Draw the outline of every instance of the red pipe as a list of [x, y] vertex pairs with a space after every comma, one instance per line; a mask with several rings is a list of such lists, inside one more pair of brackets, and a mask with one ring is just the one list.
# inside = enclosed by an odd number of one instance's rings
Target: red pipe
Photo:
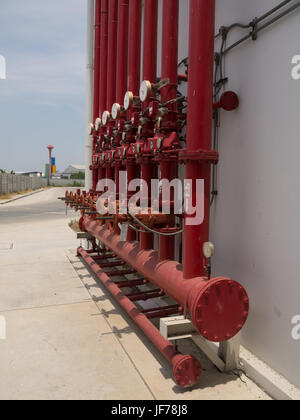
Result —
[[[127, 179], [127, 185], [129, 185], [132, 180], [137, 179], [139, 178], [140, 174], [139, 168], [135, 162], [136, 161], [129, 161], [126, 163]], [[136, 232], [132, 229], [128, 228], [127, 239], [128, 242], [133, 241], [135, 241], [137, 236]], [[128, 192], [128, 199], [130, 198], [130, 194], [132, 195], [133, 193]]]
[[[101, 0], [101, 27], [100, 50], [100, 70], [99, 97], [100, 95], [99, 104], [99, 116], [102, 117], [103, 113], [107, 108], [107, 83], [108, 61], [108, 0]], [[105, 168], [100, 166], [98, 170], [98, 180], [104, 179], [106, 175]], [[103, 128], [101, 128], [101, 132], [103, 132]]]
[[151, 82], [152, 83], [156, 83], [157, 67], [157, 39], [158, 17], [158, 0], [144, 0], [144, 29], [143, 64], [143, 79]]
[[[128, 57], [128, 91], [131, 91], [136, 98], [139, 93], [141, 66], [141, 44], [142, 0], [130, 0], [129, 7], [129, 34]], [[139, 168], [134, 160], [126, 162], [127, 180], [128, 185], [133, 180], [139, 178]], [[129, 228], [127, 236], [127, 241], [135, 241], [137, 236], [135, 231]], [[130, 120], [134, 110], [129, 110], [129, 118]]]
[[117, 50], [117, 42], [118, 20], [118, 0], [109, 0], [108, 31], [108, 57], [107, 80], [107, 109], [110, 111], [116, 99], [116, 84]]
[[[190, 33], [189, 56], [189, 70], [187, 136], [186, 153], [195, 153], [201, 150], [212, 151], [212, 117], [213, 109], [212, 105], [214, 49], [215, 7], [215, 0], [190, 0]], [[211, 173], [211, 167], [209, 163], [196, 160], [187, 160], [186, 165], [186, 179], [193, 180], [193, 197], [195, 206], [196, 188], [195, 181], [204, 179], [205, 185], [205, 195], [204, 199], [205, 217], [202, 225], [192, 226], [185, 222], [184, 251], [184, 278], [189, 279], [199, 276], [207, 276], [204, 260], [203, 249], [203, 244], [209, 240]]]
[[[161, 89], [161, 102], [164, 103], [172, 99], [176, 98], [178, 82], [178, 51], [179, 17], [179, 0], [163, 0], [163, 21], [162, 44], [162, 79], [169, 78], [170, 80], [170, 84]], [[176, 106], [176, 102], [172, 107]]]
[[[95, 38], [94, 45], [94, 92], [93, 115], [93, 120], [94, 124], [98, 117], [99, 109], [99, 93], [100, 71], [100, 35], [101, 37], [100, 28], [100, 16], [101, 0], [95, 0], [95, 25], [94, 34]], [[95, 166], [92, 172], [92, 177], [93, 189], [95, 192], [97, 186], [98, 178], [98, 170]], [[97, 137], [94, 133], [93, 140], [93, 152], [95, 152]]]
[[99, 115], [102, 116], [104, 111], [107, 110], [107, 76], [108, 68], [107, 64], [108, 56], [108, 0], [101, 0], [101, 30], [100, 53], [100, 93], [99, 91], [100, 97], [100, 110]]
[[123, 104], [124, 95], [125, 95], [127, 87], [128, 63], [128, 38], [129, 0], [119, 0], [118, 13], [118, 31], [117, 54], [117, 61], [116, 94], [116, 102], [119, 104]]
[[88, 265], [94, 272], [102, 283], [110, 292], [126, 312], [141, 329], [173, 367], [173, 375], [176, 382], [183, 387], [189, 387], [195, 384], [200, 379], [201, 373], [201, 365], [196, 359], [188, 355], [184, 356], [177, 352], [176, 348], [171, 343], [164, 339], [154, 325], [149, 321], [145, 315], [141, 313], [133, 303], [125, 296], [117, 285], [113, 283], [107, 275], [82, 248], [78, 248], [78, 252]]
[[130, 0], [129, 7], [129, 37], [128, 60], [128, 90], [132, 92], [137, 97], [139, 93], [140, 79], [141, 55], [141, 38], [142, 0]]
[[94, 95], [93, 118], [94, 122], [98, 118], [99, 108], [99, 92], [100, 70], [100, 8], [101, 0], [95, 0], [95, 32], [94, 55]]
[[233, 337], [241, 330], [247, 319], [249, 311], [249, 299], [245, 290], [239, 283], [227, 278], [218, 278], [210, 280], [199, 277], [188, 280], [184, 279], [182, 268], [176, 261], [160, 261], [157, 253], [152, 250], [142, 250], [138, 242], [125, 243], [120, 241], [120, 236], [112, 234], [104, 227], [100, 227], [97, 223], [86, 218], [83, 223], [86, 231], [99, 240], [106, 246], [137, 271], [142, 276], [149, 280], [182, 306], [189, 311], [194, 324], [199, 333], [209, 340], [219, 342], [226, 341]]
[[[162, 79], [169, 78], [170, 84], [161, 90], [161, 102], [164, 103], [172, 99], [176, 98], [178, 86], [177, 84], [178, 70], [178, 44], [179, 22], [179, 0], [163, 0], [163, 20], [162, 43]], [[178, 177], [178, 161], [170, 158], [162, 158], [160, 163], [161, 179], [167, 179], [168, 181], [172, 181]], [[159, 248], [160, 260], [174, 259], [175, 241], [175, 236], [159, 236]], [[169, 114], [165, 118], [171, 120], [176, 119], [176, 114], [177, 106], [176, 103], [171, 105]], [[174, 202], [174, 194], [172, 191], [171, 202]]]
[[[152, 83], [156, 83], [157, 69], [157, 41], [158, 19], [158, 0], [144, 0], [144, 32], [143, 55], [143, 80], [147, 80]], [[141, 178], [148, 184], [148, 197], [143, 197], [149, 201], [151, 193], [151, 180], [157, 178], [157, 169], [156, 165], [146, 159], [145, 159], [141, 166]], [[153, 234], [147, 233], [140, 233], [140, 240], [142, 249], [154, 249], [154, 238]], [[143, 106], [147, 108], [149, 101], [146, 101]]]

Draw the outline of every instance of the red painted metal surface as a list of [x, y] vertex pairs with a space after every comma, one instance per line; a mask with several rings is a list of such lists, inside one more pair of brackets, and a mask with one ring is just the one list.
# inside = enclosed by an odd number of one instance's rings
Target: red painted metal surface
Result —
[[107, 108], [107, 76], [108, 68], [107, 64], [108, 54], [108, 4], [109, 0], [101, 0], [101, 29], [100, 52], [100, 80], [99, 87], [100, 85], [99, 95], [100, 99], [99, 102], [100, 106], [99, 115], [101, 118], [103, 113]]
[[116, 100], [116, 89], [117, 57], [117, 43], [118, 21], [118, 0], [109, 0], [108, 29], [108, 58], [107, 81], [107, 109], [110, 111], [112, 107]]
[[[143, 80], [147, 80], [152, 83], [156, 83], [157, 69], [157, 42], [158, 20], [158, 0], [144, 0], [144, 29], [143, 52]], [[144, 158], [141, 163], [141, 177], [147, 184], [149, 187], [151, 184], [151, 180], [157, 178], [157, 166], [152, 161], [147, 158]], [[148, 232], [149, 233], [141, 233], [140, 236], [141, 247], [144, 249], [152, 249], [154, 246], [154, 235]], [[145, 194], [142, 187], [142, 201], [144, 196], [148, 203], [150, 196], [150, 188], [148, 188], [148, 195]], [[147, 100], [143, 107], [145, 108], [150, 104]]]
[[128, 55], [128, 30], [129, 8], [129, 0], [120, 0], [118, 7], [118, 26], [117, 57], [116, 98], [116, 102], [119, 104], [123, 104], [124, 97], [127, 87], [127, 83]]
[[141, 31], [142, 9], [142, 4], [141, 0], [130, 0], [129, 7], [129, 35], [128, 58], [128, 90], [132, 92], [136, 96], [138, 96], [140, 83], [141, 52]]
[[[202, 150], [210, 151], [212, 147], [212, 118], [213, 108], [212, 104], [213, 88], [214, 39], [215, 19], [215, 0], [190, 0], [190, 30], [189, 53], [189, 68], [187, 132], [186, 147], [186, 152], [198, 153]], [[192, 226], [186, 223], [184, 241], [184, 278], [189, 279], [199, 276], [206, 276], [207, 272], [204, 264], [203, 244], [209, 240], [210, 206], [211, 182], [211, 165], [204, 161], [186, 160], [186, 179], [193, 180], [193, 198], [196, 198], [196, 180], [204, 180], [205, 184], [204, 205], [204, 222], [200, 225]]]
[[[100, 65], [100, 45], [101, 33], [100, 29], [101, 19], [101, 0], [95, 0], [95, 26], [94, 49], [94, 82], [93, 115], [93, 124], [99, 115], [99, 99]], [[92, 172], [92, 177], [93, 189], [95, 192], [98, 179], [98, 171], [96, 167], [93, 167]], [[94, 132], [93, 139], [93, 154], [95, 151], [97, 137]]]
[[[169, 84], [161, 90], [161, 102], [165, 103], [176, 98], [178, 87], [177, 72], [178, 74], [178, 46], [179, 24], [179, 0], [164, 0], [163, 5], [163, 10], [162, 51], [162, 79], [169, 79]], [[178, 160], [173, 157], [165, 156], [160, 159], [160, 165], [161, 179], [165, 179], [171, 182], [178, 177]], [[159, 256], [161, 261], [174, 259], [175, 243], [175, 236], [165, 236], [163, 235], [159, 237]], [[165, 119], [165, 123], [176, 121], [177, 115], [177, 102], [169, 106], [169, 112]], [[172, 190], [170, 200], [174, 203], [174, 193]], [[162, 229], [162, 233], [167, 233], [168, 229]]]
[[118, 286], [112, 282], [108, 276], [82, 248], [78, 248], [78, 253], [85, 261], [94, 272], [102, 283], [109, 291], [128, 314], [141, 329], [145, 334], [153, 343], [162, 354], [173, 366], [173, 375], [175, 380], [180, 386], [185, 387], [194, 385], [200, 378], [202, 369], [200, 364], [196, 359], [189, 355], [183, 355], [177, 352], [174, 346], [169, 342], [163, 338], [159, 332], [154, 326], [122, 292]]
[[152, 250], [143, 250], [138, 242], [124, 243], [120, 241], [120, 237], [109, 232], [105, 227], [101, 227], [95, 222], [86, 219], [84, 225], [86, 230], [104, 244], [143, 276], [154, 284], [190, 312], [191, 318], [199, 333], [210, 341], [223, 342], [233, 337], [241, 330], [247, 319], [249, 310], [249, 299], [245, 290], [239, 283], [227, 278], [216, 278], [209, 281], [205, 278], [198, 277], [188, 280], [184, 279], [182, 268], [176, 261], [160, 261], [158, 254]]
[[[210, 279], [210, 260], [204, 259], [203, 244], [209, 241], [211, 182], [211, 165], [218, 162], [219, 154], [212, 150], [212, 118], [214, 110], [221, 109], [228, 111], [235, 109], [240, 104], [235, 92], [225, 92], [217, 103], [212, 102], [213, 78], [215, 0], [190, 0], [190, 17], [189, 68], [185, 75], [178, 75], [178, 36], [179, 0], [163, 0], [162, 33], [162, 53], [161, 60], [163, 87], [157, 81], [158, 0], [144, 0], [144, 23], [143, 58], [141, 54], [142, 0], [96, 0], [95, 35], [95, 75], [94, 120], [106, 110], [110, 112], [113, 104], [117, 101], [121, 106], [126, 89], [133, 93], [129, 95], [129, 109], [117, 108], [118, 116], [115, 121], [105, 112], [101, 123], [93, 133], [94, 145], [92, 166], [94, 192], [67, 192], [65, 199], [66, 205], [81, 212], [80, 229], [91, 233], [93, 250], [85, 252], [81, 247], [78, 252], [102, 282], [172, 365], [175, 381], [182, 386], [190, 386], [196, 382], [202, 372], [199, 363], [189, 356], [181, 356], [159, 333], [149, 320], [179, 313], [189, 314], [197, 331], [209, 341], [222, 342], [234, 337], [243, 327], [249, 314], [249, 299], [245, 290], [239, 283], [224, 277]], [[149, 190], [142, 188], [141, 203], [148, 207], [149, 214], [140, 218], [150, 229], [158, 231], [158, 251], [154, 251], [154, 236], [129, 215], [107, 215], [105, 220], [96, 212], [96, 201], [100, 192], [95, 191], [98, 179], [109, 178], [119, 184], [119, 172], [122, 168], [127, 171], [127, 183], [137, 178], [146, 181]], [[176, 197], [172, 189], [169, 202], [172, 214], [163, 214], [163, 193], [159, 199], [159, 214], [152, 214], [150, 198], [151, 180], [158, 178], [158, 166], [161, 178], [172, 181], [178, 177], [179, 163], [186, 166], [185, 178], [193, 181], [192, 195], [196, 205], [196, 180], [205, 180], [204, 208], [204, 222], [195, 226], [189, 225], [187, 215], [175, 218], [174, 207]], [[160, 308], [151, 308], [142, 312], [130, 301], [155, 299], [163, 294], [171, 297], [178, 304]], [[175, 243], [182, 244], [182, 234], [176, 242], [174, 236], [163, 236], [177, 233], [184, 219], [184, 261], [182, 266], [174, 259]], [[143, 64], [142, 80], [147, 80], [147, 100], [140, 102], [139, 95], [141, 60]], [[130, 223], [139, 233], [129, 227], [126, 242], [122, 242], [119, 233], [119, 223]], [[179, 97], [178, 82], [188, 83], [188, 98]], [[141, 278], [114, 282], [111, 280], [131, 274], [139, 274]], [[148, 291], [135, 288], [150, 284], [156, 285], [157, 290]], [[115, 267], [114, 271], [104, 273], [103, 268]], [[120, 291], [126, 288], [132, 289], [127, 296]], [[98, 249], [96, 239], [102, 243], [104, 250]], [[129, 267], [123, 270], [117, 268], [126, 263]], [[182, 137], [186, 137], [186, 149], [181, 141]], [[121, 261], [108, 261], [113, 257], [119, 257]], [[182, 128], [187, 124], [187, 136]], [[129, 192], [128, 199], [135, 193]], [[117, 209], [120, 203], [117, 195]]]

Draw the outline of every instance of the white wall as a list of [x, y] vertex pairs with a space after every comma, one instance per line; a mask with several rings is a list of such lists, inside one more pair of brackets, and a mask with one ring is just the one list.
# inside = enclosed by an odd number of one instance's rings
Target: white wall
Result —
[[[300, 313], [300, 122], [299, 114], [300, 82], [291, 79], [292, 57], [300, 54], [300, 9], [258, 35], [258, 41], [248, 41], [226, 56], [226, 76], [230, 77], [226, 89], [237, 91], [241, 102], [239, 109], [231, 113], [222, 112], [222, 122], [220, 130], [220, 160], [218, 172], [218, 188], [219, 194], [212, 211], [212, 239], [216, 247], [216, 255], [213, 261], [215, 275], [228, 276], [240, 282], [246, 287], [251, 299], [251, 313], [243, 334], [243, 345], [296, 385], [300, 387], [300, 342], [292, 339], [292, 318]], [[279, 4], [282, 0], [216, 0], [216, 28], [236, 22], [247, 23]], [[180, 0], [180, 25], [179, 60], [188, 56], [189, 14], [189, 0]], [[244, 35], [246, 31], [238, 29], [233, 31], [229, 39], [228, 45]], [[159, 39], [158, 64], [158, 74], [160, 74], [161, 44]], [[161, 35], [161, 10], [162, 0], [160, 0], [160, 39]], [[220, 47], [217, 41], [216, 50]]]
[[[256, 42], [248, 41], [226, 57], [226, 71], [229, 81], [227, 88], [238, 92], [241, 102], [240, 108], [232, 113], [222, 113], [222, 123], [220, 131], [220, 157], [218, 184], [219, 195], [212, 216], [212, 237], [217, 249], [214, 265], [215, 274], [231, 276], [245, 286], [251, 298], [251, 311], [249, 320], [243, 334], [244, 345], [295, 384], [300, 386], [300, 342], [292, 339], [292, 317], [300, 314], [300, 168], [299, 162], [300, 146], [300, 120], [299, 116], [300, 82], [291, 78], [291, 60], [294, 55], [300, 54], [300, 38], [299, 33], [300, 11], [296, 11], [261, 34]], [[278, 4], [280, 0], [217, 0], [217, 27], [238, 21], [246, 23]], [[229, 40], [237, 40], [245, 31], [235, 30]]]

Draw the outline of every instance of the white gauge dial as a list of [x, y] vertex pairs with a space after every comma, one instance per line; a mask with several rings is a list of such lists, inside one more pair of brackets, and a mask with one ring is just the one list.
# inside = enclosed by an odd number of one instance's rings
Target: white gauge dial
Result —
[[110, 112], [108, 111], [104, 111], [102, 118], [102, 122], [105, 127], [109, 121], [110, 117]]
[[152, 90], [152, 86], [150, 82], [148, 81], [143, 81], [140, 88], [140, 98], [142, 102], [144, 102], [148, 99], [151, 94]]

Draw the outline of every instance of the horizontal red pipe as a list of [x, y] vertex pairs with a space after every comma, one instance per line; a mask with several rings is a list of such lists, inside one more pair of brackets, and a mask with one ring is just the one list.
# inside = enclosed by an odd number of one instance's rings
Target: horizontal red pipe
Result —
[[145, 315], [141, 313], [135, 305], [124, 295], [120, 289], [95, 262], [82, 248], [79, 248], [77, 253], [81, 256], [96, 275], [101, 282], [114, 297], [126, 312], [141, 329], [163, 355], [173, 366], [173, 375], [176, 382], [183, 387], [188, 387], [192, 386], [200, 379], [201, 373], [201, 365], [196, 359], [189, 355], [181, 355], [172, 344], [163, 338], [155, 326], [149, 321]]
[[87, 218], [84, 221], [84, 226], [87, 231], [115, 253], [144, 277], [149, 280], [177, 302], [190, 312], [192, 321], [199, 333], [210, 341], [221, 342], [229, 340], [241, 330], [247, 319], [249, 311], [249, 299], [245, 290], [240, 284], [228, 278], [217, 278], [209, 280], [201, 277], [188, 280], [184, 279], [182, 268], [176, 261], [160, 261], [159, 256], [154, 250], [142, 250], [138, 242], [125, 243], [120, 241], [120, 236], [113, 234], [108, 230]]

